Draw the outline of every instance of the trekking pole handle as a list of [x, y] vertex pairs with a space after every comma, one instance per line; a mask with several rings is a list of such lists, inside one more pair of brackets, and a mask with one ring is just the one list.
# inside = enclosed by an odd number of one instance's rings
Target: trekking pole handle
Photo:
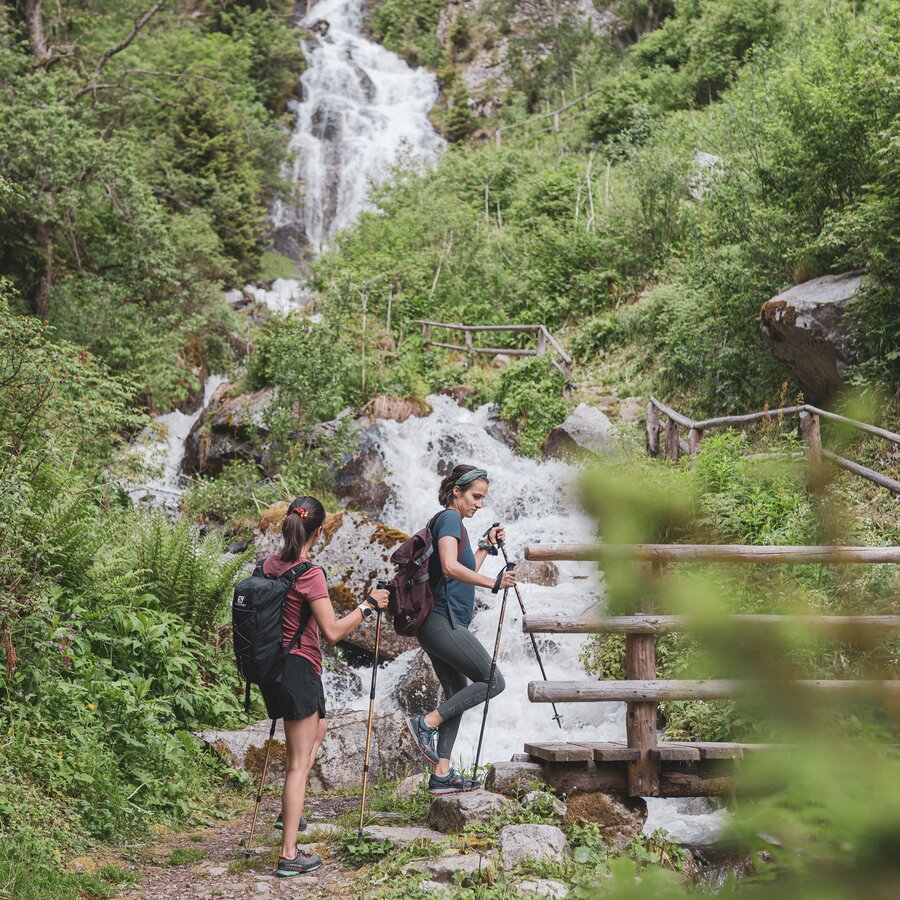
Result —
[[515, 568], [515, 563], [508, 562], [497, 574], [492, 591], [495, 594], [499, 592], [503, 576], [506, 572]]

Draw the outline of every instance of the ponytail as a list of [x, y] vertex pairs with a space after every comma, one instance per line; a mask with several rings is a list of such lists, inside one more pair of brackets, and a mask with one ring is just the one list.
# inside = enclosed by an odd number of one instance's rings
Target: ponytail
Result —
[[285, 562], [292, 562], [300, 557], [302, 549], [308, 541], [310, 536], [323, 524], [326, 516], [324, 508], [318, 499], [308, 496], [303, 496], [292, 501], [282, 523], [283, 548], [278, 554], [278, 558]]

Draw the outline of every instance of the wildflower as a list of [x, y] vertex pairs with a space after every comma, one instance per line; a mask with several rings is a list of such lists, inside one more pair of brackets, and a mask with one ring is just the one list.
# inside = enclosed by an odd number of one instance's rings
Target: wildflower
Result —
[[87, 708], [90, 712], [95, 710], [95, 704], [91, 702], [87, 704]]

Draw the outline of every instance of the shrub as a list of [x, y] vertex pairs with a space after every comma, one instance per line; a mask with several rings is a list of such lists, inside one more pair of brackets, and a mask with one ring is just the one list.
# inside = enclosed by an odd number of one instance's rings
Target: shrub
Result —
[[502, 374], [496, 396], [501, 416], [517, 426], [517, 446], [519, 451], [526, 455], [535, 456], [549, 431], [565, 419], [567, 408], [562, 393], [564, 378], [551, 364], [547, 357], [537, 357], [509, 366]]

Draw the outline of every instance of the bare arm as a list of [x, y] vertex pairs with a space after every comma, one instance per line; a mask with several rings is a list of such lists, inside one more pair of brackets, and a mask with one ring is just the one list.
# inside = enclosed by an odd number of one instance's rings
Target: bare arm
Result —
[[[358, 607], [339, 619], [335, 615], [334, 609], [328, 595], [309, 601], [312, 613], [322, 634], [329, 643], [335, 644], [347, 637], [351, 631], [364, 621], [363, 613]], [[373, 590], [370, 595], [376, 602], [380, 609], [384, 609], [387, 605], [389, 595], [386, 590]]]
[[[438, 549], [442, 572], [444, 576], [466, 583], [482, 587], [493, 588], [495, 579], [472, 570], [465, 566], [457, 560], [458, 546], [458, 540], [452, 536], [442, 536], [438, 542]], [[511, 587], [515, 582], [515, 572], [506, 572], [500, 587]], [[481, 561], [476, 554], [476, 564], [480, 565], [486, 555], [483, 551], [479, 551]]]

